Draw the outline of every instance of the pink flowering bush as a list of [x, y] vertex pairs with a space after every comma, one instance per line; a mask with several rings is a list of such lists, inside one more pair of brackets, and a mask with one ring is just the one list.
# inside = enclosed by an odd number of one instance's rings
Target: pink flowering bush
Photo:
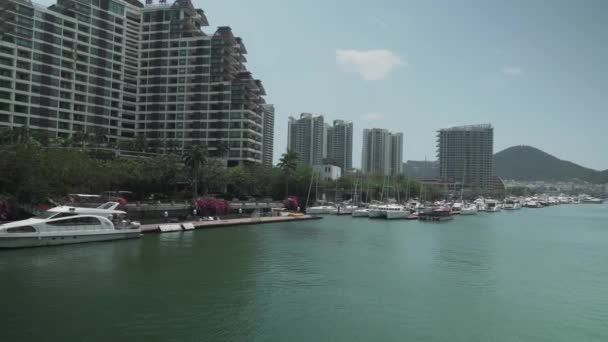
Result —
[[201, 215], [206, 216], [214, 216], [223, 215], [228, 213], [229, 207], [229, 202], [222, 199], [211, 198], [199, 197], [193, 201], [193, 205]]
[[285, 208], [291, 211], [297, 211], [299, 207], [299, 203], [298, 198], [294, 196], [289, 196], [284, 202], [284, 204]]

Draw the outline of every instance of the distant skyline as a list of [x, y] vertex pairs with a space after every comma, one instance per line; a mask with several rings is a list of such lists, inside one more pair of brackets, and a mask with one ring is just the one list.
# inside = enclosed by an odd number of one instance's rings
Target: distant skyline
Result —
[[[375, 2], [338, 0], [331, 2], [316, 0], [301, 2], [269, 0], [263, 2], [239, 0], [193, 0], [194, 5], [204, 9], [212, 27], [227, 25], [243, 38], [248, 49], [248, 68], [263, 81], [268, 94], [266, 102], [276, 104], [275, 133], [275, 162], [285, 150], [287, 141], [287, 118], [305, 112], [324, 115], [327, 122], [337, 119], [351, 120], [354, 124], [353, 166], [360, 167], [362, 132], [364, 128], [384, 128], [404, 133], [404, 160], [436, 160], [436, 130], [447, 127], [467, 124], [490, 123], [495, 127], [495, 152], [514, 145], [531, 145], [563, 159], [596, 169], [608, 169], [608, 144], [606, 138], [608, 127], [608, 50], [605, 20], [608, 16], [608, 1], [527, 0], [501, 1], [380, 0]], [[42, 0], [37, 3], [50, 5], [55, 0]]]

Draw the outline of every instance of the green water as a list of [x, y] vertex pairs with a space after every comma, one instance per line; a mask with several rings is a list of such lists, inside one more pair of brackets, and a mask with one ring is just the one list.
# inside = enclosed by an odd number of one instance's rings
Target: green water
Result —
[[406, 221], [385, 222], [334, 216], [322, 220], [147, 236], [140, 240], [0, 252], [0, 341], [424, 341], [608, 341], [608, 205], [578, 205], [461, 217], [443, 224]]

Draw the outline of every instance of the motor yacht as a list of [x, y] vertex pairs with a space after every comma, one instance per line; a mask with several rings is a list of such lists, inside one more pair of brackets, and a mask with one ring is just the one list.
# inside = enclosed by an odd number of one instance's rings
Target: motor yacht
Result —
[[478, 213], [478, 209], [477, 205], [473, 204], [464, 204], [460, 209], [460, 215], [475, 215]]
[[42, 213], [38, 216], [28, 219], [0, 225], [0, 248], [16, 248], [46, 246], [92, 242], [137, 238], [141, 236], [141, 232], [139, 223], [126, 220], [126, 212], [112, 209], [92, 208], [83, 208], [63, 206], [54, 208]]
[[385, 217], [390, 220], [393, 219], [405, 219], [409, 217], [411, 213], [411, 212], [404, 207], [404, 206], [396, 204], [390, 204], [385, 207], [386, 209]]
[[497, 212], [501, 210], [499, 201], [489, 199], [485, 201], [485, 211], [490, 212]]

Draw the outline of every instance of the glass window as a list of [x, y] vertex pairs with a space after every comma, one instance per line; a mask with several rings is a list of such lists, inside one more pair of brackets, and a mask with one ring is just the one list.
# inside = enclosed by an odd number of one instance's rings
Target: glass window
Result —
[[7, 228], [7, 233], [35, 233], [36, 231], [36, 229], [30, 226], [22, 226], [24, 227], [19, 227]]
[[109, 7], [109, 11], [117, 15], [123, 16], [124, 14], [124, 6], [120, 4], [113, 1], [110, 1]]

